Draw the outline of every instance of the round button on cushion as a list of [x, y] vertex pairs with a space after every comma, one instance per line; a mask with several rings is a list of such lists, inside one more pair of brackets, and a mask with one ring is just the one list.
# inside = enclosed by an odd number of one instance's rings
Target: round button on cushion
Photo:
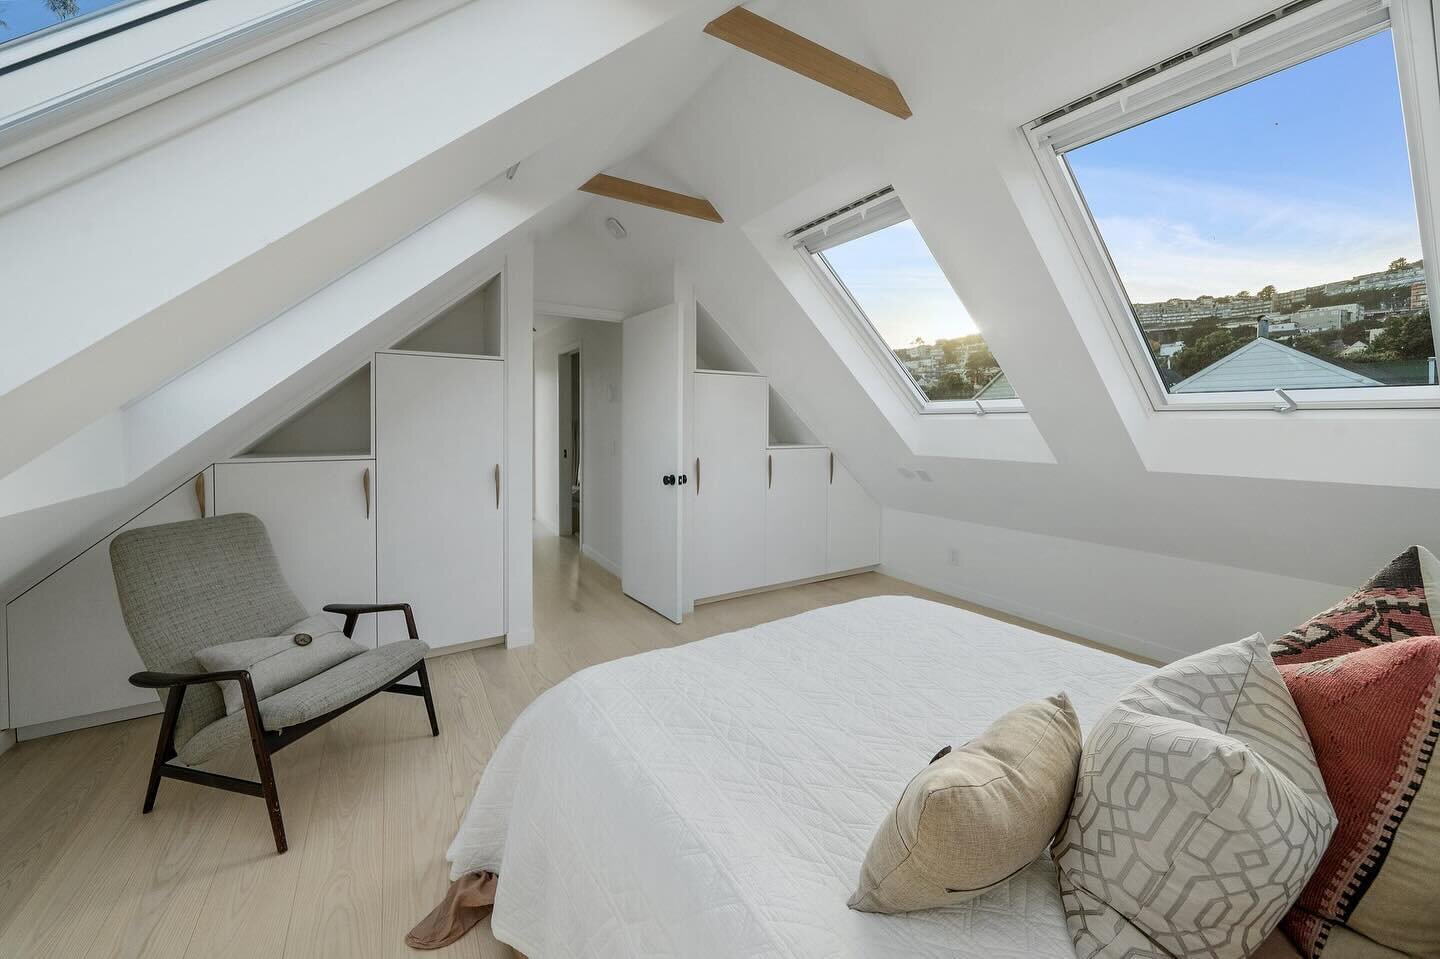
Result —
[[298, 646], [307, 646], [313, 641], [313, 637], [309, 634], [305, 633], [296, 633], [293, 638], [294, 643]]

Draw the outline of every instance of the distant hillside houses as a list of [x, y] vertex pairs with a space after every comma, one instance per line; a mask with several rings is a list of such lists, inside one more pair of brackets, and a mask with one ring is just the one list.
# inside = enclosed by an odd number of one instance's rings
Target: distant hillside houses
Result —
[[[1345, 280], [1274, 293], [1270, 295], [1203, 296], [1189, 299], [1174, 298], [1160, 302], [1132, 304], [1139, 325], [1147, 332], [1187, 327], [1203, 319], [1244, 319], [1253, 322], [1268, 314], [1275, 323], [1274, 314], [1314, 313], [1332, 306], [1362, 308], [1362, 315], [1344, 323], [1357, 322], [1366, 313], [1424, 309], [1428, 304], [1423, 260], [1398, 268], [1355, 276]], [[1352, 296], [1354, 303], [1336, 303]], [[1336, 328], [1324, 326], [1315, 329]]]

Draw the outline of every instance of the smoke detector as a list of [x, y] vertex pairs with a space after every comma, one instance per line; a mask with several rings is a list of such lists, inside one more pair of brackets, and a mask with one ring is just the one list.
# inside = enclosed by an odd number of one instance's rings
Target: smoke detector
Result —
[[628, 232], [622, 223], [615, 217], [611, 216], [606, 218], [605, 222], [605, 226], [608, 232], [616, 239], [624, 239], [628, 234]]

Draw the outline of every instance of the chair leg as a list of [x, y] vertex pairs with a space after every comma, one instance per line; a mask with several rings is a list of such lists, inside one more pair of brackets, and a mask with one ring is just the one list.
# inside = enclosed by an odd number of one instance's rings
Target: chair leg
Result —
[[418, 665], [418, 676], [433, 736], [438, 736], [439, 729], [425, 662], [422, 658]]
[[173, 744], [174, 729], [185, 690], [185, 686], [174, 686], [169, 689], [144, 802], [141, 814], [148, 814], [153, 810], [161, 777], [161, 767], [175, 755]]
[[264, 799], [267, 807], [276, 847], [277, 854], [283, 854], [288, 848], [271, 761], [270, 747], [264, 733], [259, 710], [252, 688], [248, 682], [241, 687], [249, 731]]

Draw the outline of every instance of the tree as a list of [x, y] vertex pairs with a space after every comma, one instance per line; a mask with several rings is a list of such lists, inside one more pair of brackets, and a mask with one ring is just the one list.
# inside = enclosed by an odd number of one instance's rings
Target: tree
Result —
[[1243, 346], [1251, 338], [1246, 331], [1218, 329], [1196, 340], [1177, 353], [1172, 360], [1172, 368], [1180, 378], [1187, 378], [1204, 369]]
[[1241, 290], [1234, 296], [1237, 298], [1249, 298], [1253, 295], [1247, 290]]
[[1272, 283], [1261, 288], [1258, 292], [1257, 296], [1264, 298], [1273, 297], [1277, 292], [1276, 288]]
[[1371, 359], [1424, 359], [1436, 354], [1428, 310], [1416, 314], [1392, 317], [1385, 322], [1383, 330], [1376, 338], [1369, 353]]
[[1290, 345], [1299, 350], [1308, 354], [1322, 358], [1333, 358], [1344, 346], [1343, 342], [1337, 340], [1337, 331], [1322, 331], [1297, 337]]
[[925, 393], [931, 401], [943, 400], [970, 399], [975, 395], [975, 387], [959, 370], [952, 370], [944, 373]]
[[991, 351], [987, 348], [982, 347], [971, 352], [967, 358], [965, 366], [966, 372], [972, 382], [981, 385], [990, 379], [999, 368]]
[[1409, 261], [1404, 257], [1399, 257], [1391, 262], [1387, 267], [1387, 271], [1392, 272], [1403, 270], [1410, 266]]

